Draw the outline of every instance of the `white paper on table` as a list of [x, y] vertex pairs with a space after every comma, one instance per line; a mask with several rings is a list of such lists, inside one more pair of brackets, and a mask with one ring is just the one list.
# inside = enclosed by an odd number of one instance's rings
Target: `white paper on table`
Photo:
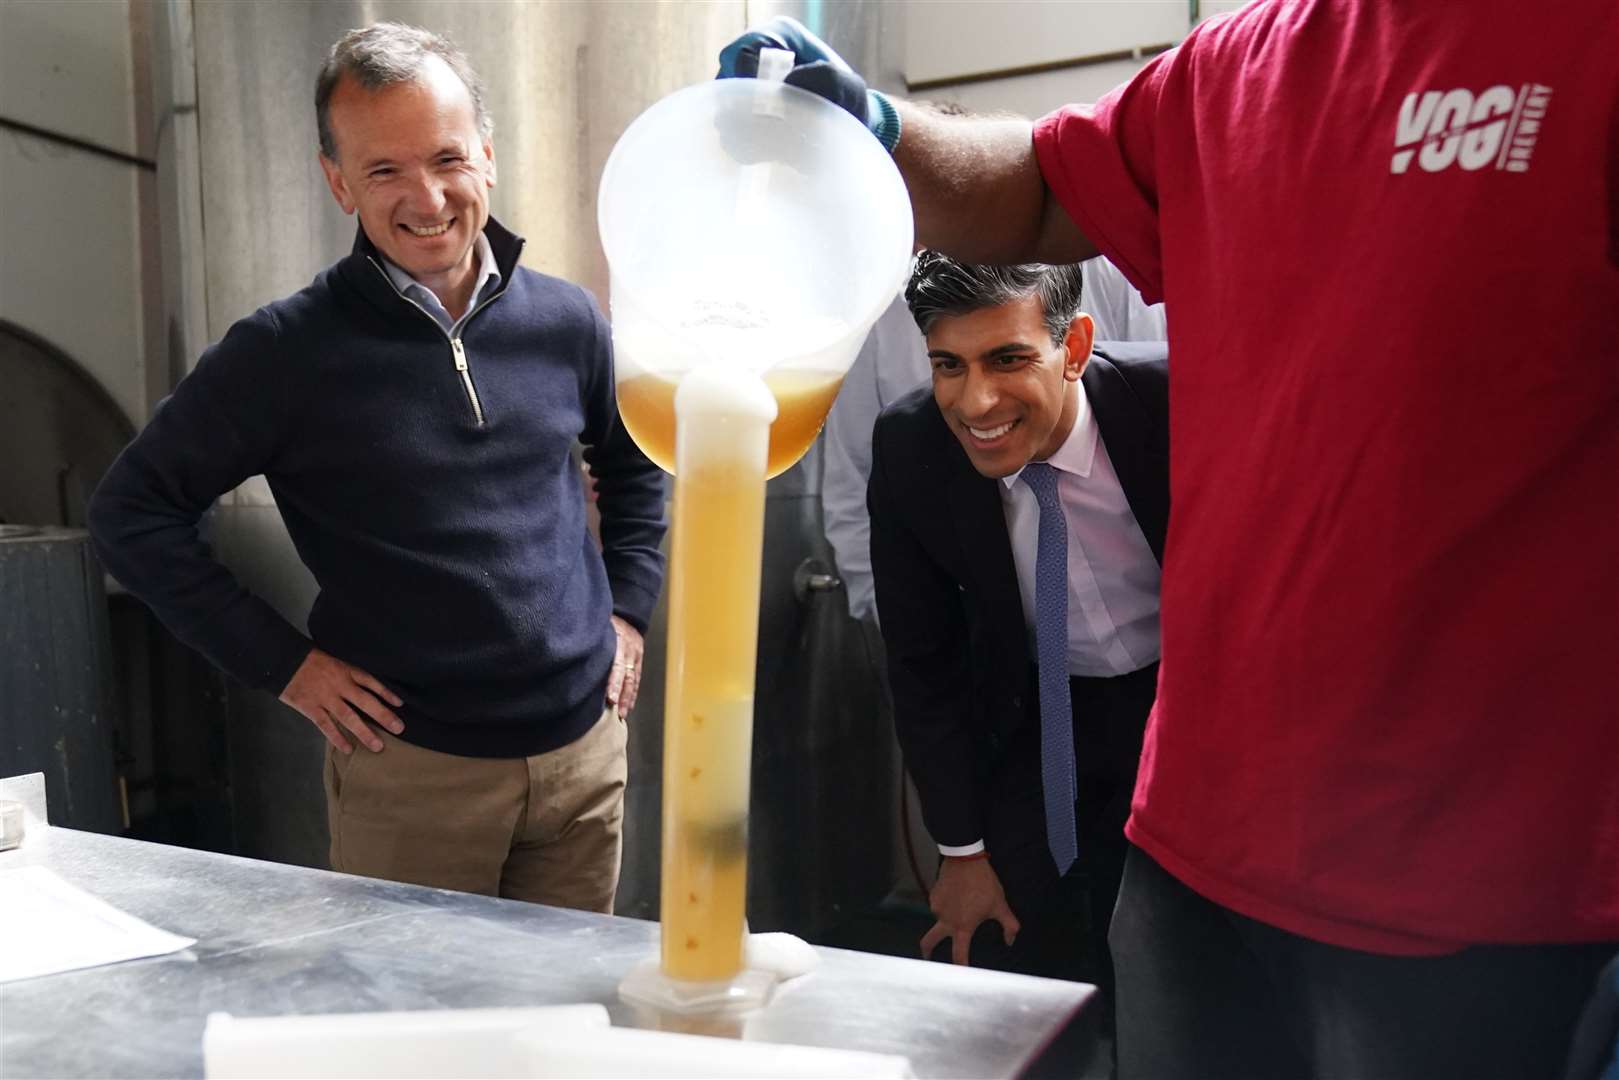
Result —
[[521, 1075], [531, 1078], [658, 1078], [662, 1080], [715, 1080], [719, 1078], [783, 1078], [787, 1080], [821, 1080], [843, 1077], [865, 1080], [908, 1080], [914, 1076], [908, 1057], [818, 1046], [794, 1045], [631, 1028], [611, 1027], [592, 1031], [531, 1029], [516, 1036], [517, 1045], [528, 1053], [527, 1067]]
[[155, 928], [72, 885], [44, 867], [29, 865], [0, 870], [0, 983], [179, 951], [195, 943], [195, 939], [185, 938]]
[[527, 1050], [516, 1042], [520, 1034], [533, 1031], [607, 1031], [611, 1022], [606, 1008], [599, 1003], [572, 1005], [257, 1017], [237, 1017], [217, 1012], [209, 1015], [203, 1034], [204, 1074], [210, 1080], [229, 1078], [311, 1078], [347, 1080], [462, 1077], [527, 1078]]

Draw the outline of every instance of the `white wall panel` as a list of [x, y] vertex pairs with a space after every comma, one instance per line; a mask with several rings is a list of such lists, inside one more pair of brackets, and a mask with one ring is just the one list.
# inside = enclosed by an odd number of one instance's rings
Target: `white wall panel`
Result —
[[1008, 113], [1031, 118], [1037, 118], [1064, 105], [1093, 102], [1113, 88], [1127, 81], [1145, 61], [1126, 60], [940, 88], [918, 96], [934, 102], [954, 102], [978, 114]]
[[1026, 67], [1179, 41], [1188, 30], [1190, 6], [1187, 0], [907, 0], [907, 28], [906, 79], [912, 84]]
[[[0, 283], [0, 316], [56, 345], [96, 377], [134, 423], [146, 417], [145, 361], [138, 228], [138, 167], [40, 137], [10, 130], [0, 131]], [[86, 0], [78, 3], [0, 0], [0, 115], [58, 134], [136, 155], [133, 114], [129, 6], [122, 0]]]
[[137, 171], [129, 165], [28, 135], [0, 130], [0, 210], [4, 240], [0, 245], [0, 316], [59, 347], [93, 374], [137, 426], [146, 419], [141, 302], [137, 229]]
[[136, 153], [133, 116], [129, 10], [126, 0], [0, 0], [0, 110], [6, 117], [131, 154]]

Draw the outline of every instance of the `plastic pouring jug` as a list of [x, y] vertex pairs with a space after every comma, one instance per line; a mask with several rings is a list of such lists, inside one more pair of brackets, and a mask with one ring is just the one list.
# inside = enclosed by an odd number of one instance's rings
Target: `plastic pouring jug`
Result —
[[609, 157], [598, 194], [599, 227], [609, 266], [616, 375], [621, 415], [639, 446], [664, 469], [674, 472], [673, 393], [684, 375], [704, 366], [759, 376], [777, 399], [767, 470], [772, 477], [791, 465], [812, 442], [869, 329], [903, 284], [912, 250], [913, 226], [908, 192], [890, 157], [857, 119], [814, 94], [762, 78], [709, 81], [674, 93], [645, 112], [626, 130]]

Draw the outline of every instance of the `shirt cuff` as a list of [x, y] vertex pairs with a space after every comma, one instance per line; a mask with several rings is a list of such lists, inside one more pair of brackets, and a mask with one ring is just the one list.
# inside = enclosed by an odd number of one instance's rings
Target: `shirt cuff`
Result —
[[967, 845], [955, 846], [941, 844], [937, 845], [941, 854], [946, 857], [961, 857], [976, 854], [985, 850], [985, 844], [983, 840], [979, 840]]

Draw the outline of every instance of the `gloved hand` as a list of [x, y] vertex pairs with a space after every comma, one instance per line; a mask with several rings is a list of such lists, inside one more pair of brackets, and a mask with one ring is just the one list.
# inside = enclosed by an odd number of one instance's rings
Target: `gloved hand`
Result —
[[851, 113], [867, 127], [891, 154], [901, 137], [900, 119], [892, 103], [881, 92], [869, 89], [859, 75], [827, 45], [800, 23], [790, 17], [778, 16], [749, 30], [725, 47], [720, 54], [718, 78], [757, 77], [760, 49], [775, 48], [791, 51], [795, 58], [795, 66], [785, 79], [786, 83], [816, 94]]

